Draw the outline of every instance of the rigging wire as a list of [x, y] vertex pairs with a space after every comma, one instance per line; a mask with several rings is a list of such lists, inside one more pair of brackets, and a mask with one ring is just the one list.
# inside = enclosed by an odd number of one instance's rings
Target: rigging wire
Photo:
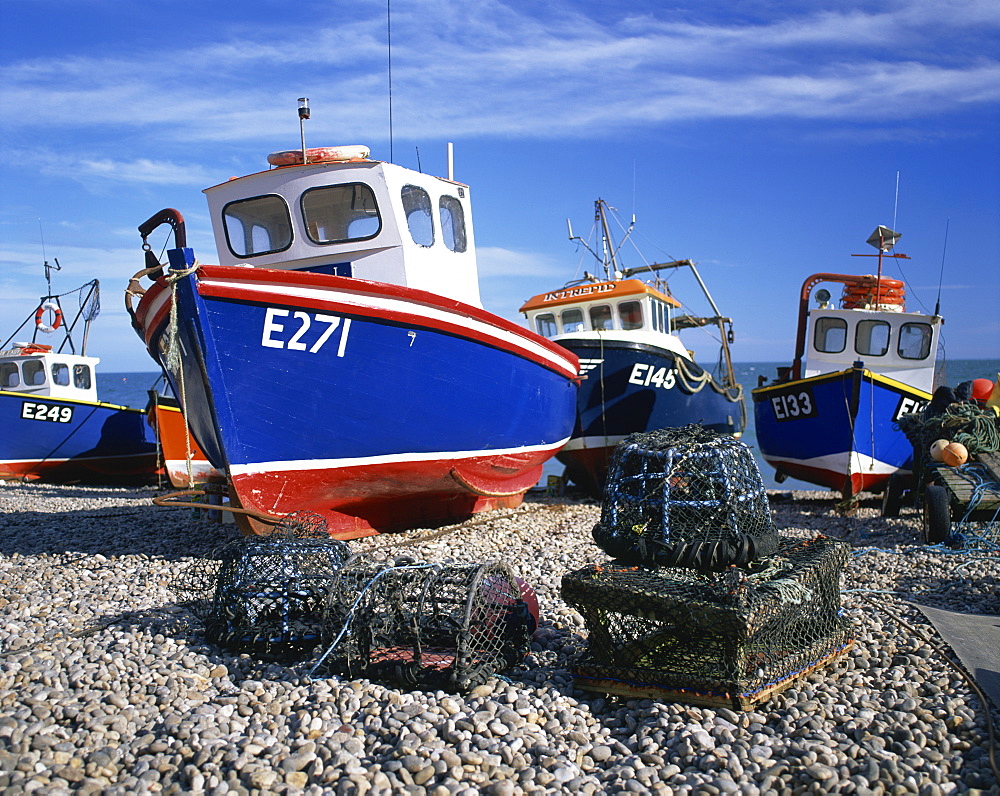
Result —
[[387, 54], [388, 76], [388, 104], [389, 126], [389, 136], [390, 152], [389, 161], [393, 163], [393, 123], [392, 100], [392, 82], [391, 59], [391, 11], [390, 4], [391, 0], [386, 0], [386, 8], [387, 14], [386, 18], [387, 28]]

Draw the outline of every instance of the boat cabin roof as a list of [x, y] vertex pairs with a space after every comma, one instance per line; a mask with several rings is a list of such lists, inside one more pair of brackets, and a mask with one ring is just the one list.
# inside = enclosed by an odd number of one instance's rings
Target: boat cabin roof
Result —
[[592, 302], [629, 297], [634, 299], [649, 295], [659, 299], [676, 309], [682, 305], [671, 296], [637, 279], [625, 279], [627, 280], [607, 281], [576, 285], [537, 295], [528, 300], [519, 310], [524, 313], [570, 304], [587, 304]]
[[469, 188], [461, 183], [429, 175], [384, 162], [365, 158], [342, 161], [323, 161], [279, 167], [230, 180], [205, 190], [212, 221], [220, 264], [309, 271], [363, 279], [422, 289], [479, 307], [480, 301]]
[[29, 394], [34, 396], [98, 402], [95, 369], [100, 360], [96, 357], [57, 353], [40, 350], [35, 345], [15, 343], [13, 349], [0, 351], [0, 390]]

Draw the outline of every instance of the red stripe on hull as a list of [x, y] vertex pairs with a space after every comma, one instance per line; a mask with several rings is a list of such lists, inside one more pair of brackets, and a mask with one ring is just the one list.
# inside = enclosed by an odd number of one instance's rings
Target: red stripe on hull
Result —
[[497, 467], [493, 456], [474, 459], [404, 462], [322, 470], [295, 470], [234, 475], [230, 481], [240, 506], [270, 515], [280, 515], [299, 510], [315, 512], [326, 519], [331, 537], [349, 539], [378, 533], [459, 522], [481, 511], [516, 506], [522, 502], [525, 491], [535, 484], [541, 476], [542, 464], [551, 454], [545, 451], [503, 457], [517, 468]]

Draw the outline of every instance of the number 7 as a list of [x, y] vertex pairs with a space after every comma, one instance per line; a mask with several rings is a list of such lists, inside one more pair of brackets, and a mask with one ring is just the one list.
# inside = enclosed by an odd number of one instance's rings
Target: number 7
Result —
[[322, 347], [338, 326], [340, 322], [340, 317], [318, 314], [314, 316], [317, 322], [327, 323], [328, 327], [308, 351], [311, 353], [315, 353]]

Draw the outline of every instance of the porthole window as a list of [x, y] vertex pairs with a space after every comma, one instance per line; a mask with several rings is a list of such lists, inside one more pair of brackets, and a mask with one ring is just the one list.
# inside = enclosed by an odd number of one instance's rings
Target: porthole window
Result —
[[54, 363], [51, 368], [52, 379], [54, 384], [60, 386], [68, 386], [70, 382], [68, 365], [64, 363]]
[[73, 366], [73, 376], [74, 386], [79, 389], [88, 390], [91, 388], [91, 368], [87, 365], [78, 364]]
[[378, 234], [381, 228], [381, 220], [374, 195], [370, 187], [361, 182], [308, 189], [301, 197], [302, 213], [309, 239], [318, 244], [338, 243], [372, 238]]
[[45, 368], [41, 361], [35, 360], [24, 361], [22, 367], [24, 380], [26, 386], [41, 386], [45, 384], [46, 379]]
[[422, 188], [412, 185], [407, 185], [402, 188], [401, 193], [405, 217], [412, 240], [417, 244], [423, 247], [431, 247], [434, 242], [434, 233], [432, 217], [432, 204], [428, 193]]
[[859, 355], [868, 356], [884, 356], [889, 349], [890, 326], [886, 321], [870, 320], [863, 320], [858, 323], [855, 338], [855, 350]]
[[557, 332], [555, 317], [551, 312], [545, 314], [541, 314], [536, 317], [536, 329], [537, 333], [545, 337], [553, 337]]
[[613, 329], [613, 317], [610, 305], [598, 305], [590, 308], [589, 312], [592, 330], [609, 330]]
[[15, 363], [4, 363], [0, 365], [0, 389], [11, 390], [20, 386], [20, 380], [19, 371]]
[[439, 201], [439, 213], [443, 240], [447, 248], [454, 252], [465, 252], [467, 248], [466, 232], [463, 206], [457, 198], [451, 196], [443, 195]]
[[227, 242], [232, 253], [238, 258], [248, 258], [283, 251], [290, 247], [292, 239], [292, 229], [289, 211], [283, 198], [276, 195], [266, 195], [228, 203], [222, 211]]
[[582, 331], [584, 328], [584, 322], [582, 310], [578, 309], [569, 309], [562, 311], [560, 317], [563, 333]]
[[821, 317], [816, 320], [814, 334], [814, 347], [816, 351], [824, 353], [839, 353], [844, 351], [846, 347], [847, 325], [845, 319], [832, 317]]
[[903, 324], [900, 328], [897, 350], [900, 357], [904, 359], [915, 360], [925, 359], [929, 356], [933, 334], [930, 324], [917, 322]]
[[641, 305], [639, 301], [628, 301], [626, 302], [621, 302], [618, 306], [619, 317], [622, 325], [622, 329], [629, 330], [642, 329], [643, 323]]

